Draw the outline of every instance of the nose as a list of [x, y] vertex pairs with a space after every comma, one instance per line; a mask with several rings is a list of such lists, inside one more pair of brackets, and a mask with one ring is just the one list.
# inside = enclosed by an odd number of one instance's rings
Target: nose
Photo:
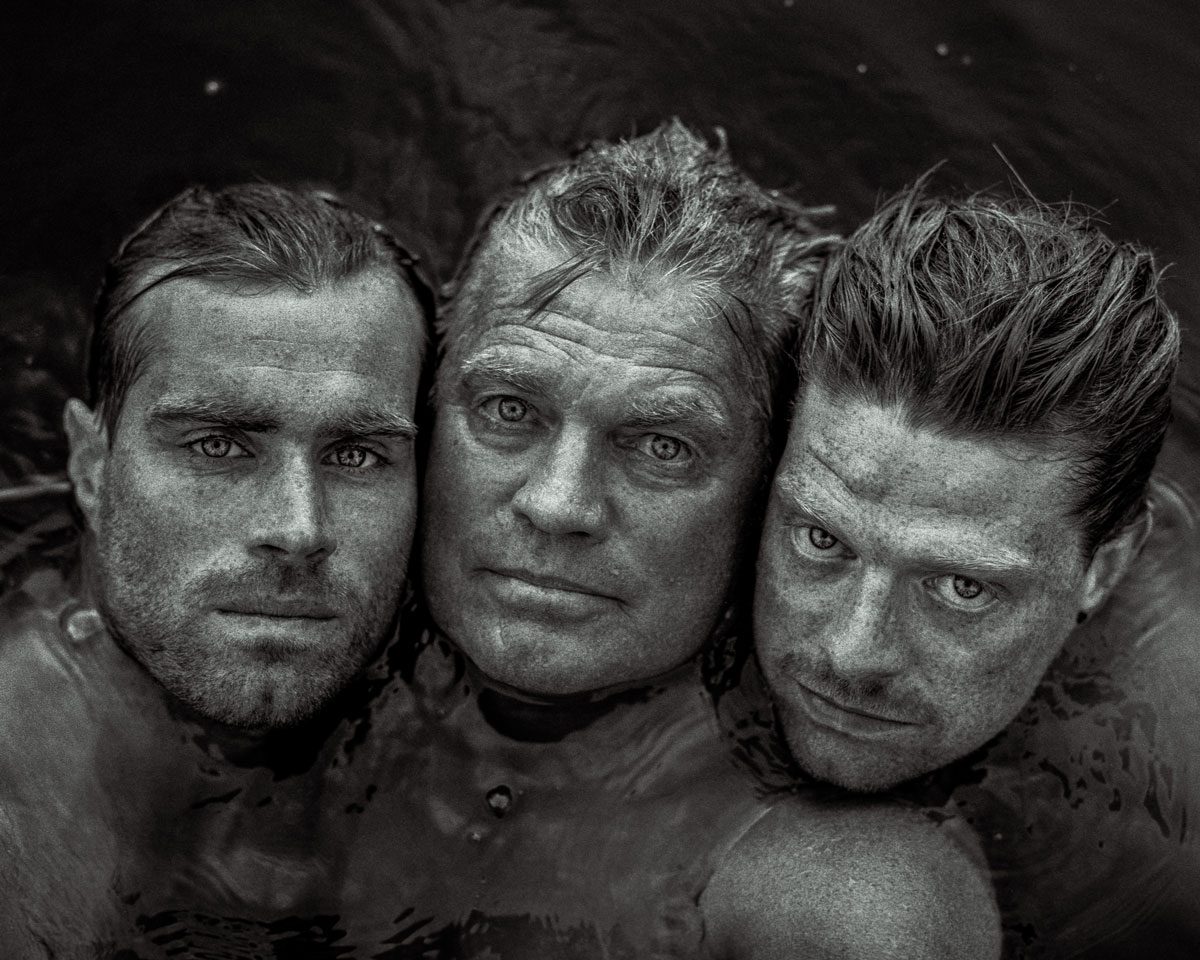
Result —
[[578, 535], [597, 537], [604, 533], [606, 508], [599, 474], [602, 466], [599, 462], [591, 440], [582, 429], [563, 428], [552, 442], [540, 446], [522, 484], [513, 496], [512, 507], [517, 515], [526, 519], [537, 529], [552, 535]]
[[251, 552], [288, 562], [318, 562], [332, 555], [337, 547], [329, 517], [324, 486], [319, 466], [297, 457], [285, 462], [266, 476], [266, 482], [256, 492], [256, 504], [250, 515], [256, 518], [251, 522], [249, 544]]
[[899, 673], [906, 664], [906, 647], [895, 605], [900, 600], [894, 580], [885, 571], [876, 571], [864, 566], [846, 582], [837, 613], [825, 622], [823, 646], [835, 673], [845, 679], [889, 676]]

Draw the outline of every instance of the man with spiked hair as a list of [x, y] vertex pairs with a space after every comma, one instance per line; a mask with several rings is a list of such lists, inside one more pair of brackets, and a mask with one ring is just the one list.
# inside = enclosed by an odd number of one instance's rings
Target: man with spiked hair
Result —
[[[437, 829], [463, 834], [442, 844], [441, 864], [415, 898], [431, 915], [455, 918], [435, 940], [452, 955], [559, 956], [990, 956], [996, 940], [990, 892], [965, 852], [934, 826], [885, 804], [772, 803], [732, 764], [702, 682], [701, 657], [713, 637], [740, 628], [730, 603], [753, 555], [761, 496], [773, 457], [772, 419], [790, 392], [791, 346], [829, 239], [816, 232], [803, 209], [758, 187], [715, 148], [675, 123], [628, 142], [597, 145], [530, 180], [489, 216], [460, 272], [441, 322], [441, 353], [423, 515], [423, 580], [434, 628], [415, 668], [415, 687], [441, 721], [414, 794], [435, 797]], [[778, 881], [763, 859], [769, 849], [789, 865]], [[393, 841], [397, 858], [412, 854], [413, 843]], [[846, 887], [860, 891], [847, 913]]]
[[[1104, 955], [1190, 955], [1199, 940], [1193, 897], [1200, 859], [1186, 849], [1195, 717], [1188, 677], [1195, 683], [1194, 630], [1194, 511], [1175, 507], [1168, 486], [1148, 486], [1168, 423], [1180, 342], [1178, 322], [1164, 303], [1152, 254], [1133, 244], [1115, 242], [1073, 209], [979, 195], [956, 200], [930, 196], [920, 183], [886, 203], [829, 259], [800, 348], [802, 382], [787, 447], [774, 480], [761, 545], [753, 623], [758, 664], [773, 693], [779, 722], [800, 774], [866, 793], [898, 787], [936, 808], [935, 816], [973, 822], [995, 869], [1008, 956], [1074, 956], [1105, 941]], [[1142, 554], [1154, 519], [1166, 532]]]

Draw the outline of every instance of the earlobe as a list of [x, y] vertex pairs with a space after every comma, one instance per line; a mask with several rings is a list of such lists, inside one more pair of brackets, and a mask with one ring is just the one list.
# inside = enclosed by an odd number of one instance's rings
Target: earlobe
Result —
[[1085, 575], [1081, 604], [1082, 612], [1090, 613], [1100, 606], [1112, 590], [1136, 560], [1153, 527], [1152, 511], [1147, 508], [1142, 510], [1134, 520], [1098, 547]]
[[68, 474], [72, 483], [75, 497], [89, 525], [94, 529], [109, 450], [107, 430], [98, 415], [80, 400], [71, 398], [64, 407], [63, 422], [69, 445]]

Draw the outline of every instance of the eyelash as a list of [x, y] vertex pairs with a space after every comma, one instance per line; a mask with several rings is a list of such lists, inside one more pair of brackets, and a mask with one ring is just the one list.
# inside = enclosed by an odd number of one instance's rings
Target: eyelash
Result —
[[[351, 474], [365, 473], [388, 465], [392, 462], [380, 453], [363, 444], [345, 443], [336, 447], [323, 457], [321, 462]], [[213, 461], [253, 459], [253, 454], [249, 453], [243, 444], [227, 436], [219, 434], [210, 434], [188, 442], [183, 446], [202, 459]], [[367, 455], [367, 459], [373, 457], [376, 462], [360, 466], [351, 466], [330, 462], [342, 450], [361, 450]], [[212, 440], [222, 441], [234, 448], [242, 450], [243, 454], [239, 456], [211, 456], [202, 452], [201, 445]]]
[[[1001, 598], [1002, 590], [998, 586], [961, 574], [943, 573], [923, 578], [921, 584], [942, 605], [964, 613], [979, 613], [992, 607]], [[790, 534], [794, 548], [801, 556], [819, 563], [851, 558], [855, 556], [841, 541], [824, 528], [811, 524], [800, 524], [792, 527]], [[979, 605], [970, 605], [970, 599], [962, 598], [958, 601], [945, 596], [938, 590], [937, 585], [940, 581], [948, 581], [952, 590], [955, 580], [963, 580], [980, 587], [980, 596], [987, 599]], [[834, 541], [827, 549], [818, 547], [810, 540], [816, 532], [823, 533]]]

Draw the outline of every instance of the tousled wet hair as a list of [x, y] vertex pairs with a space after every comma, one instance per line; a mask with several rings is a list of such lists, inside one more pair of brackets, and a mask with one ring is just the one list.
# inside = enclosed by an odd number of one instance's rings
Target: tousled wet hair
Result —
[[793, 387], [795, 331], [807, 308], [816, 271], [836, 238], [816, 227], [812, 218], [821, 212], [761, 188], [732, 164], [723, 136], [714, 147], [676, 120], [646, 135], [622, 142], [593, 144], [572, 159], [535, 174], [488, 212], [449, 289], [449, 298], [439, 324], [443, 354], [452, 356], [486, 324], [483, 318], [497, 293], [496, 266], [502, 261], [551, 256], [554, 265], [533, 278], [516, 298], [531, 316], [550, 306], [557, 296], [583, 276], [600, 275], [633, 289], [663, 281], [682, 283], [702, 311], [723, 317], [736, 343], [746, 395], [767, 423]]
[[1074, 488], [1072, 515], [1081, 526], [1086, 554], [1134, 519], [1145, 504], [1147, 484], [1170, 418], [1170, 393], [1181, 344], [1178, 323], [1160, 294], [1160, 272], [1148, 249], [1109, 239], [1089, 216], [1070, 206], [1048, 206], [1030, 198], [1002, 199], [981, 194], [955, 200], [927, 195], [924, 179], [886, 202], [830, 259], [818, 283], [811, 320], [801, 346], [802, 374], [832, 392], [899, 406], [914, 425], [1000, 441], [1015, 441], [1068, 454]]
[[433, 305], [431, 289], [418, 272], [417, 263], [386, 228], [350, 209], [331, 193], [317, 190], [293, 190], [266, 183], [232, 185], [213, 192], [202, 186], [189, 187], [156, 210], [125, 238], [107, 267], [96, 300], [88, 368], [89, 400], [104, 422], [111, 444], [125, 397], [153, 348], [146, 321], [132, 308], [145, 293], [170, 280], [186, 278], [243, 283], [262, 290], [285, 285], [307, 294], [376, 267], [390, 273], [415, 294], [429, 324]]

